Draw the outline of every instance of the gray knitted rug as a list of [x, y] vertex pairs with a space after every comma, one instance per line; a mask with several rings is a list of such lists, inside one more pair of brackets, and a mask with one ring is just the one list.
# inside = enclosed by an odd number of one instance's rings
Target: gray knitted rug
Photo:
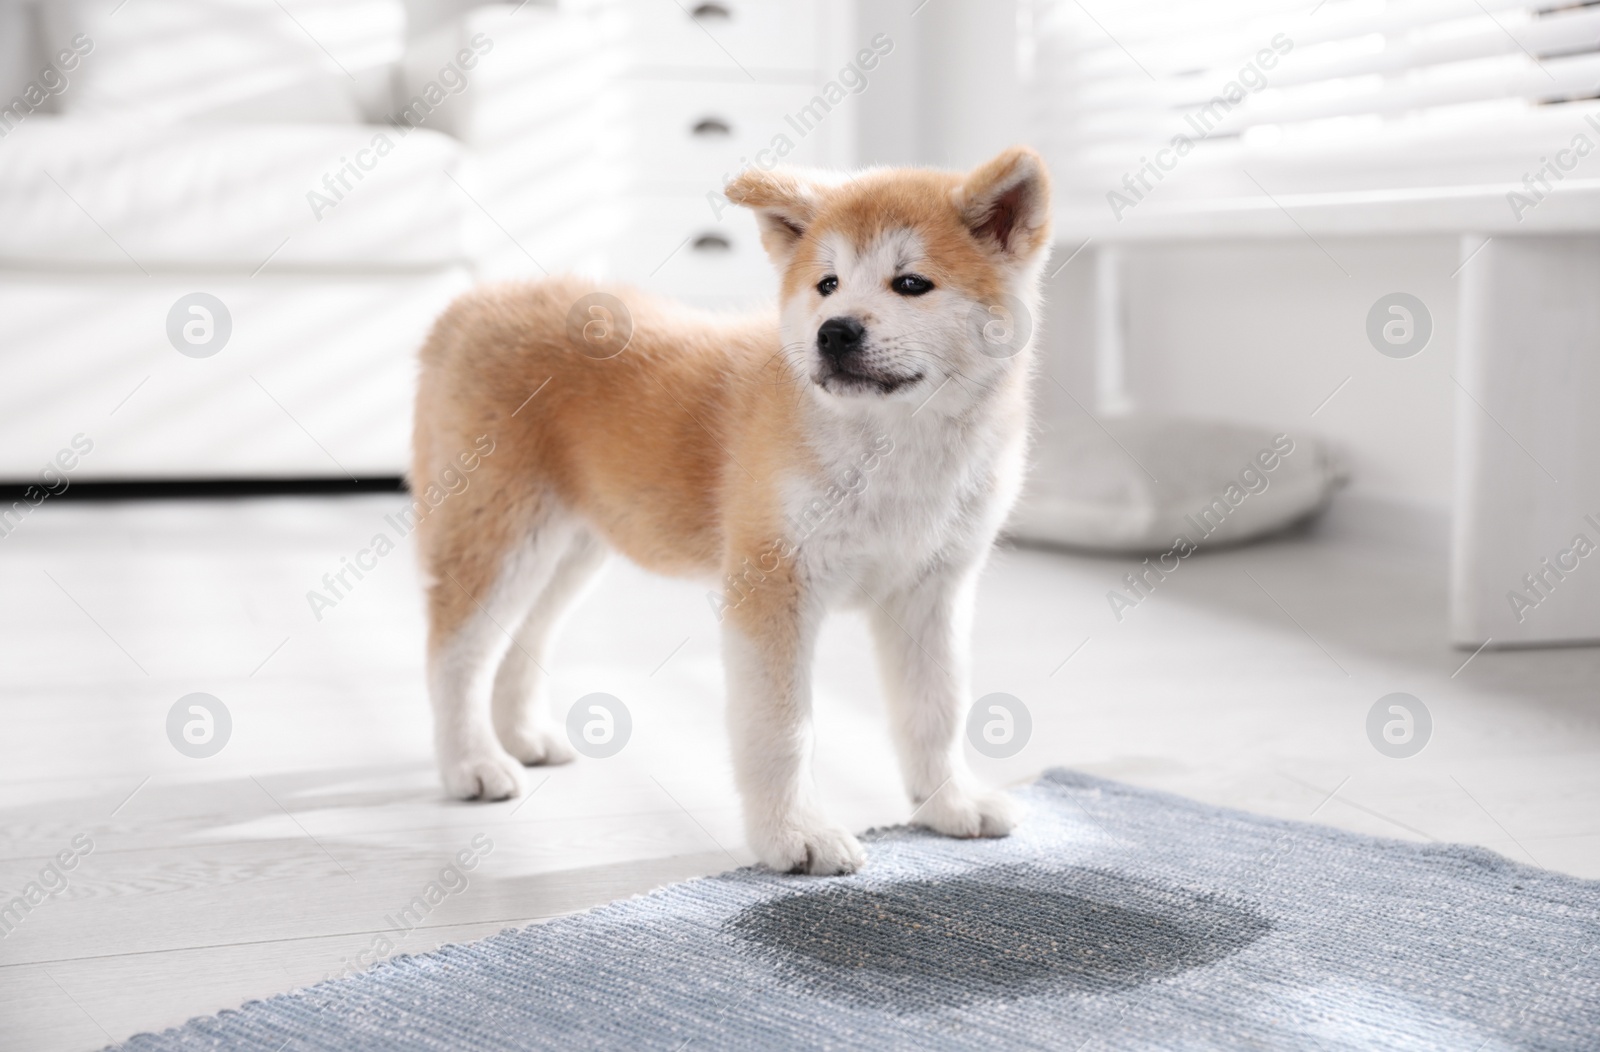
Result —
[[902, 829], [870, 839], [870, 866], [852, 878], [800, 878], [747, 870], [681, 884], [582, 914], [413, 957], [128, 1042], [127, 1049], [371, 1050], [650, 1049], [677, 1050], [827, 1048], [1000, 1049], [1568, 1050], [1600, 1050], [1600, 884], [1521, 866], [1483, 849], [1387, 841], [1240, 813], [1056, 770], [1019, 794], [1029, 812], [1018, 832], [1004, 841], [955, 841]]

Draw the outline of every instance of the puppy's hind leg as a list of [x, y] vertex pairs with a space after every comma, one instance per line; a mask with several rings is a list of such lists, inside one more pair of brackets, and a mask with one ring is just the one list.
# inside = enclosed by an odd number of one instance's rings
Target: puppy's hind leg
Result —
[[514, 644], [507, 650], [495, 678], [492, 696], [493, 726], [501, 744], [514, 757], [525, 765], [554, 764], [569, 762], [575, 755], [563, 728], [555, 718], [547, 698], [548, 674], [545, 666], [550, 643], [565, 614], [570, 610], [607, 558], [607, 548], [591, 530], [579, 527], [515, 634]]
[[[434, 711], [436, 749], [445, 790], [456, 798], [498, 800], [521, 794], [521, 761], [508, 753], [497, 737], [491, 715], [491, 694], [496, 670], [513, 641], [511, 630], [520, 624], [553, 575], [571, 543], [576, 524], [557, 512], [536, 516], [534, 525], [504, 545], [494, 545], [495, 537], [472, 534], [470, 515], [449, 535], [424, 538], [424, 562], [434, 578], [429, 587], [429, 685]], [[438, 511], [451, 510], [448, 503]]]

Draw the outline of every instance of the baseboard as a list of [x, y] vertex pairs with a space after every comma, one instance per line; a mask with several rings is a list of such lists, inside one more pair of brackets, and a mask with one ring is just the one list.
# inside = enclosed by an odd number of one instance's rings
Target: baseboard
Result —
[[50, 491], [42, 481], [18, 482], [0, 482], [0, 508], [19, 501], [31, 504], [72, 500], [95, 501], [236, 498], [293, 495], [333, 495], [382, 492], [406, 492], [406, 482], [398, 476], [379, 476], [359, 480], [346, 478], [194, 479], [101, 480], [72, 481], [64, 490]]
[[1312, 524], [1313, 535], [1370, 541], [1403, 549], [1430, 553], [1442, 560], [1449, 557], [1451, 510], [1446, 506], [1414, 502], [1345, 490], [1335, 494], [1329, 509]]

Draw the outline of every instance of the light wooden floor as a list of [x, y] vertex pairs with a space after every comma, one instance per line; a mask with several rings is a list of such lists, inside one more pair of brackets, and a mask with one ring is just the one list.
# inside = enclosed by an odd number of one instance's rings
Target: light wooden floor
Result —
[[[552, 668], [562, 705], [599, 690], [621, 697], [634, 715], [634, 738], [619, 756], [534, 774], [538, 792], [521, 802], [474, 806], [442, 800], [430, 765], [417, 580], [408, 548], [390, 555], [318, 624], [304, 594], [380, 529], [398, 496], [201, 503], [47, 504], [0, 544], [0, 902], [8, 900], [81, 833], [94, 842], [62, 893], [41, 903], [0, 944], [0, 1045], [13, 1050], [87, 1049], [342, 972], [475, 835], [493, 841], [487, 857], [396, 951], [417, 952], [745, 862], [723, 736], [715, 624], [701, 589], [614, 565], [570, 625]], [[1319, 534], [1195, 557], [1119, 625], [1104, 598], [1127, 564], [1030, 550], [1000, 552], [984, 583], [977, 620], [977, 695], [1000, 690], [1024, 699], [1035, 720], [1031, 744], [1010, 761], [973, 760], [993, 780], [1015, 784], [1056, 763], [1247, 809], [1393, 836], [1474, 842], [1547, 867], [1600, 878], [1600, 649], [1466, 654], [1445, 648], [1443, 537], [1388, 537], [1333, 526]], [[818, 777], [834, 811], [859, 829], [904, 818], [862, 621], [842, 616], [828, 626], [817, 679]], [[167, 742], [164, 719], [175, 699], [194, 690], [218, 695], [233, 715], [233, 738], [215, 758], [188, 760]], [[1433, 713], [1434, 738], [1418, 757], [1381, 757], [1364, 735], [1368, 707], [1392, 690], [1419, 696]]]

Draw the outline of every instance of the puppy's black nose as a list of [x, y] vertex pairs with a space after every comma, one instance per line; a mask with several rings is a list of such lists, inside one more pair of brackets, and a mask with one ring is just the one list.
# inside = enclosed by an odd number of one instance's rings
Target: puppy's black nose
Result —
[[866, 331], [864, 326], [854, 318], [843, 316], [828, 319], [818, 328], [817, 341], [818, 350], [825, 356], [837, 361], [861, 350]]

